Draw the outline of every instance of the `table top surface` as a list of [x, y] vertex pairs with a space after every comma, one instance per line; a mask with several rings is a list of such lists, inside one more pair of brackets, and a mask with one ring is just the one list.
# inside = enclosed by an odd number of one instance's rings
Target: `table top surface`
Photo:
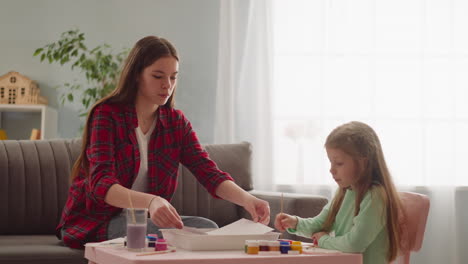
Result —
[[97, 264], [146, 263], [170, 263], [174, 264], [178, 263], [191, 264], [189, 263], [218, 264], [232, 264], [236, 263], [251, 264], [263, 263], [274, 264], [286, 263], [305, 264], [335, 264], [339, 263], [362, 264], [362, 254], [340, 253], [320, 253], [293, 255], [282, 254], [280, 255], [249, 255], [240, 250], [230, 251], [189, 251], [177, 248], [176, 252], [171, 252], [162, 254], [138, 256], [139, 252], [131, 252], [122, 246], [106, 247], [93, 247], [87, 246], [85, 250], [85, 258]]

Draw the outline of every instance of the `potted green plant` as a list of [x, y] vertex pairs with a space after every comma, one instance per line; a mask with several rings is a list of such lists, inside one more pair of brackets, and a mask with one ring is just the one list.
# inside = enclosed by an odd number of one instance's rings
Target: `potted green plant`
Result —
[[117, 78], [120, 70], [120, 66], [130, 50], [126, 49], [114, 54], [109, 44], [105, 44], [99, 45], [90, 50], [84, 43], [85, 39], [84, 34], [77, 29], [62, 32], [60, 39], [35, 50], [33, 56], [39, 56], [41, 62], [47, 60], [50, 64], [55, 63], [60, 63], [60, 65], [71, 64], [71, 70], [79, 69], [85, 75], [86, 79], [86, 83], [68, 82], [56, 88], [64, 88], [65, 92], [61, 96], [61, 104], [63, 105], [65, 101], [74, 102], [75, 100], [81, 103], [80, 116], [86, 116], [88, 110], [91, 105], [111, 92], [115, 87], [117, 83]]

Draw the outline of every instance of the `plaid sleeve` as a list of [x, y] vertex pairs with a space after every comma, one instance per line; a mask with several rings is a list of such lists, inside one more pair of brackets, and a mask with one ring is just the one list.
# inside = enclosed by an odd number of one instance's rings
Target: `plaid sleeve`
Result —
[[181, 163], [186, 166], [211, 195], [216, 198], [221, 198], [216, 195], [216, 189], [223, 181], [228, 180], [234, 181], [234, 179], [227, 173], [219, 169], [214, 161], [210, 159], [208, 154], [202, 147], [195, 132], [192, 128], [191, 124], [185, 116], [181, 113], [183, 120], [182, 142], [181, 153]]
[[89, 175], [87, 179], [86, 190], [86, 208], [95, 213], [97, 208], [105, 208], [112, 207], [103, 201], [110, 187], [114, 184], [119, 184], [119, 182], [115, 176], [114, 144], [115, 134], [115, 127], [112, 115], [112, 109], [105, 105], [99, 105], [94, 110], [91, 118], [89, 122], [88, 133], [89, 131], [89, 140], [86, 152], [87, 158], [89, 162]]

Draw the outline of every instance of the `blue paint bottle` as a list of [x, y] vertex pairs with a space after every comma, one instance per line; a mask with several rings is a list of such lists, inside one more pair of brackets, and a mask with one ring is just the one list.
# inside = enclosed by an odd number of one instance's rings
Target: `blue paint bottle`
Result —
[[280, 241], [280, 250], [281, 254], [288, 254], [288, 252], [290, 249], [290, 245], [288, 241]]

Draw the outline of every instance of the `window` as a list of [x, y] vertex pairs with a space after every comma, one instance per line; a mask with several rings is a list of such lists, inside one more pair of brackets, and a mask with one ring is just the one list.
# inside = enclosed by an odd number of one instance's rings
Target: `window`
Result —
[[274, 134], [275, 182], [279, 184], [333, 184], [328, 170], [329, 164], [323, 146], [326, 136], [336, 126], [352, 120], [360, 120], [372, 126], [379, 135], [387, 162], [397, 183], [405, 185], [468, 185], [468, 180], [462, 167], [468, 156], [468, 97], [468, 15], [468, 2], [460, 0], [448, 1], [398, 0], [394, 1], [378, 0], [345, 0], [323, 1], [293, 0], [289, 1], [275, 0], [274, 5], [274, 110]]

